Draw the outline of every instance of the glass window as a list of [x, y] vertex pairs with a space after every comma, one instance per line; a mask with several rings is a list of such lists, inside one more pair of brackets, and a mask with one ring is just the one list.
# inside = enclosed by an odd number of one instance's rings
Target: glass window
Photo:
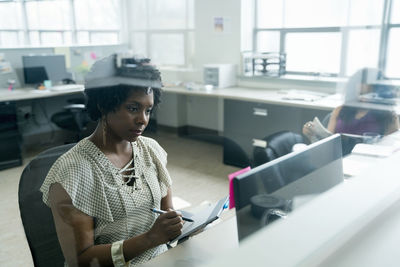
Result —
[[84, 30], [90, 30], [88, 29], [97, 30], [107, 29], [114, 30], [118, 30], [121, 24], [120, 7], [120, 0], [102, 0], [101, 3], [97, 0], [79, 0], [74, 2], [74, 8], [76, 16], [76, 25], [77, 29]]
[[400, 0], [392, 0], [391, 17], [391, 22], [394, 23], [400, 23]]
[[29, 29], [48, 30], [54, 30], [71, 29], [70, 5], [68, 0], [60, 0], [56, 1], [30, 1], [25, 3], [26, 7], [27, 16], [27, 20]]
[[383, 9], [384, 4], [384, 0], [367, 0], [369, 1], [361, 0], [349, 0], [350, 6], [350, 10], [348, 20], [349, 18], [349, 25], [353, 26], [360, 25], [380, 25], [382, 21]]
[[351, 30], [349, 33], [349, 38], [347, 50], [346, 67], [346, 74], [351, 76], [354, 72], [363, 67], [371, 67], [375, 68], [378, 67], [379, 46], [380, 36], [380, 30]]
[[263, 31], [258, 33], [257, 40], [257, 52], [279, 52], [280, 50], [280, 32], [278, 31]]
[[39, 46], [40, 44], [40, 39], [39, 32], [37, 31], [31, 31], [29, 32], [30, 44], [34, 46]]
[[65, 44], [71, 44], [73, 43], [72, 38], [72, 32], [68, 31], [66, 31], [66, 33], [65, 31], [63, 35], [64, 43]]
[[150, 56], [153, 62], [157, 64], [176, 65], [185, 65], [185, 59], [184, 38], [183, 34], [151, 34], [150, 39], [151, 54]]
[[89, 32], [85, 31], [80, 31], [78, 32], [77, 33], [77, 40], [78, 44], [88, 44], [90, 43], [89, 36]]
[[20, 3], [12, 2], [0, 2], [0, 29], [21, 29], [22, 27], [21, 10]]
[[14, 47], [19, 45], [19, 39], [18, 32], [4, 31], [2, 32], [0, 32], [0, 44], [5, 47]]
[[285, 51], [287, 54], [287, 62], [286, 66], [287, 71], [315, 72], [326, 73], [338, 73], [340, 68], [341, 34], [339, 33], [288, 33], [286, 39], [286, 44]]
[[257, 3], [257, 20], [256, 24], [258, 28], [282, 28], [283, 26], [283, 11], [284, 1], [268, 0], [258, 0]]
[[62, 32], [42, 32], [40, 35], [41, 40], [41, 44], [44, 45], [52, 46], [55, 45], [62, 45], [63, 43], [63, 36]]
[[128, 2], [131, 6], [130, 6], [128, 18], [130, 22], [130, 26], [132, 30], [142, 30], [147, 29], [147, 0], [132, 0]]
[[91, 43], [98, 44], [117, 44], [119, 40], [118, 39], [118, 33], [99, 33], [95, 32], [97, 33], [91, 33], [90, 38]]
[[194, 21], [195, 17], [194, 6], [194, 0], [186, 0], [188, 8], [187, 9], [187, 16], [188, 20], [187, 27], [190, 29], [194, 29]]
[[321, 27], [340, 26], [345, 25], [346, 20], [347, 0], [301, 0], [303, 1], [295, 0], [286, 0], [285, 4], [284, 27], [296, 28], [301, 27]]
[[387, 60], [386, 75], [389, 77], [393, 77], [400, 78], [400, 48], [399, 50], [400, 44], [400, 28], [395, 28], [390, 30], [389, 35], [388, 51], [387, 56]]
[[146, 56], [144, 57], [148, 56], [147, 48], [146, 35], [144, 32], [138, 32], [140, 33], [135, 33], [131, 34], [131, 48], [134, 54], [139, 55]]
[[171, 0], [167, 1], [163, 0], [148, 0], [149, 6], [149, 29], [185, 29], [187, 25], [186, 24], [186, 11], [187, 9], [186, 4], [186, 0]]

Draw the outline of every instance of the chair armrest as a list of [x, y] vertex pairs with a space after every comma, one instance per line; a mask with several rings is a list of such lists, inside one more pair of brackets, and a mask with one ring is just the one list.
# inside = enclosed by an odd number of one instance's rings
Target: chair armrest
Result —
[[85, 110], [85, 105], [83, 104], [72, 104], [64, 106], [64, 109], [68, 110], [72, 112], [81, 112]]

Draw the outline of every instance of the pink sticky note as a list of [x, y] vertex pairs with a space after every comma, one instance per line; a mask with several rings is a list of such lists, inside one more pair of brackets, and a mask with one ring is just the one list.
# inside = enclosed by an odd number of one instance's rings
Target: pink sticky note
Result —
[[97, 58], [97, 56], [95, 52], [91, 52], [90, 55], [91, 59], [96, 60]]
[[228, 175], [229, 181], [229, 209], [231, 209], [235, 207], [234, 196], [233, 183], [233, 179], [237, 176], [250, 170], [252, 168], [249, 166], [245, 168], [235, 172]]

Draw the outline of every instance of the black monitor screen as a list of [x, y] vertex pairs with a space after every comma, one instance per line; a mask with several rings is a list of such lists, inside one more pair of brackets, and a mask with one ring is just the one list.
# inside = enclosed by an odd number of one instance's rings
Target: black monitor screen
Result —
[[25, 84], [34, 84], [43, 83], [44, 80], [50, 80], [54, 83], [60, 82], [64, 79], [69, 77], [69, 74], [67, 73], [64, 55], [34, 55], [32, 56], [23, 56], [22, 59], [23, 63], [24, 75]]
[[262, 200], [271, 201], [271, 197], [276, 197], [283, 203], [286, 208], [285, 212], [295, 208], [317, 195], [329, 189], [343, 181], [342, 152], [340, 135], [337, 134], [319, 141], [310, 145], [302, 151], [296, 151], [259, 166], [252, 170], [240, 175], [233, 180], [237, 223], [239, 240], [243, 239], [266, 225], [265, 214], [262, 212], [267, 212], [268, 204], [260, 203], [260, 199]]

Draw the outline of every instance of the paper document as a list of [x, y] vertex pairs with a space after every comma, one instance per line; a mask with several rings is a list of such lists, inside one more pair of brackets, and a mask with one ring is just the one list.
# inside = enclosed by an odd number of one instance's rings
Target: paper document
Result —
[[385, 157], [389, 156], [399, 148], [397, 147], [387, 146], [372, 144], [363, 144], [363, 143], [355, 145], [351, 153], [358, 154], [369, 156], [381, 157]]
[[192, 214], [182, 211], [182, 215], [189, 218], [195, 222], [185, 222], [182, 230], [182, 234], [173, 240], [169, 242], [171, 244], [188, 237], [193, 233], [203, 228], [215, 220], [219, 218], [220, 215], [225, 208], [229, 198], [228, 196], [227, 196], [219, 200], [217, 203], [205, 207], [198, 212], [194, 214]]

